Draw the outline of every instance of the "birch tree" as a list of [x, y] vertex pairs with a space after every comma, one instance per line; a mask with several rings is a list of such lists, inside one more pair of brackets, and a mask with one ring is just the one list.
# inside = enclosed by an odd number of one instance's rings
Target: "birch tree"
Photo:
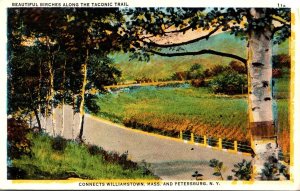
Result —
[[[79, 106], [78, 110], [80, 115], [79, 130], [77, 137], [78, 141], [82, 141], [83, 131], [84, 126], [85, 108], [88, 81], [89, 59], [95, 53], [101, 57], [106, 56], [114, 48], [112, 47], [117, 47], [114, 36], [117, 35], [118, 29], [120, 23], [121, 15], [118, 9], [73, 9], [72, 11], [68, 11], [66, 18], [68, 23], [67, 29], [70, 36], [67, 45], [71, 50], [77, 54], [81, 55], [81, 60], [82, 62], [80, 70], [81, 78], [80, 92], [78, 95], [77, 99], [79, 103], [78, 106]], [[91, 79], [92, 81], [96, 81], [101, 79]]]
[[[107, 58], [108, 53], [119, 47], [115, 40], [120, 24], [121, 15], [118, 9], [114, 8], [110, 9], [82, 9], [66, 8], [62, 9], [34, 8], [18, 8], [8, 10], [12, 13], [8, 17], [14, 19], [10, 23], [11, 31], [9, 31], [10, 38], [14, 38], [16, 41], [10, 39], [10, 43], [14, 45], [19, 42], [10, 53], [19, 53], [15, 51], [21, 46], [28, 47], [28, 46], [37, 47], [46, 52], [44, 68], [45, 72], [43, 77], [47, 79], [45, 84], [35, 88], [45, 90], [45, 95], [39, 94], [41, 99], [43, 95], [44, 104], [44, 119], [51, 117], [52, 125], [52, 133], [55, 137], [57, 134], [54, 108], [61, 104], [72, 104], [74, 110], [73, 117], [76, 113], [80, 113], [80, 121], [76, 133], [79, 141], [82, 141], [84, 122], [85, 110], [96, 112], [97, 104], [92, 104], [94, 97], [89, 90], [93, 88], [103, 91], [103, 85], [107, 85], [114, 77], [118, 71], [113, 68], [111, 61], [107, 62], [102, 58]], [[99, 72], [99, 75], [94, 75], [93, 69], [99, 69], [91, 65], [95, 63], [102, 70], [107, 72], [107, 76], [100, 76], [104, 72]], [[90, 58], [96, 56], [102, 62], [107, 64], [100, 65], [93, 58], [90, 62]], [[68, 57], [62, 62], [60, 58], [60, 54], [64, 54]], [[36, 72], [41, 80], [41, 71]], [[37, 43], [32, 43], [32, 39], [37, 39]], [[17, 33], [21, 25], [23, 30]], [[21, 45], [27, 39], [29, 43]], [[65, 125], [62, 123], [62, 131]], [[23, 63], [25, 68], [27, 63]], [[89, 77], [88, 74], [95, 77]], [[72, 133], [74, 128], [72, 124]]]

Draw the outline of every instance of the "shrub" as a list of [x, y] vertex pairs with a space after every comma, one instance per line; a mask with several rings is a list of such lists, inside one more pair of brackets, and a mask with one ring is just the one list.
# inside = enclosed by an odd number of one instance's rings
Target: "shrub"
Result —
[[205, 83], [204, 79], [195, 79], [191, 80], [191, 85], [194, 87], [201, 87], [205, 86]]
[[274, 78], [278, 78], [282, 77], [282, 73], [281, 69], [277, 68], [273, 68], [275, 69], [272, 69], [272, 77]]
[[216, 76], [226, 71], [231, 70], [230, 67], [221, 65], [216, 65], [212, 67], [211, 70], [211, 76]]
[[243, 161], [234, 165], [235, 169], [234, 169], [231, 171], [235, 173], [234, 175], [237, 179], [238, 180], [250, 180], [251, 178], [252, 170], [252, 166], [250, 161], [247, 161], [243, 159]]
[[7, 134], [8, 144], [8, 148], [7, 153], [8, 151], [8, 157], [11, 159], [19, 159], [22, 155], [26, 155], [31, 156], [31, 145], [32, 145], [31, 141], [27, 138], [27, 134], [28, 134], [30, 130], [27, 123], [20, 119], [16, 119], [12, 118], [7, 120], [7, 130], [8, 136]]
[[196, 63], [197, 64], [193, 64], [190, 69], [190, 71], [193, 71], [202, 69], [202, 66], [201, 65]]
[[246, 74], [246, 70], [247, 72], [245, 65], [241, 62], [233, 60], [233, 61], [230, 62], [229, 65], [231, 69], [239, 73], [240, 74]]
[[203, 69], [201, 65], [199, 64], [194, 64], [194, 66], [193, 64], [188, 72], [187, 72], [188, 74], [187, 78], [190, 79], [199, 79], [203, 80], [205, 77]]
[[221, 178], [221, 180], [224, 180], [222, 173], [222, 171], [225, 171], [225, 167], [223, 166], [223, 162], [218, 161], [220, 160], [215, 159], [211, 159], [209, 162], [209, 166], [213, 168], [214, 168], [214, 171], [213, 175]]
[[206, 69], [203, 73], [205, 77], [211, 77], [213, 74], [211, 70], [210, 69]]
[[134, 80], [138, 83], [149, 83], [153, 82], [153, 80], [149, 78], [145, 77], [141, 77], [143, 78], [137, 78]]
[[246, 85], [247, 83], [247, 79], [245, 75], [239, 74], [235, 71], [226, 71], [222, 73], [213, 78], [211, 82], [210, 81], [210, 86], [211, 90], [215, 93], [223, 93], [231, 95], [234, 94], [239, 94], [247, 91]]
[[181, 72], [176, 72], [172, 75], [171, 79], [173, 80], [177, 80], [182, 81], [187, 80], [188, 76], [188, 72], [187, 71], [183, 71]]
[[96, 156], [97, 155], [102, 156], [105, 161], [111, 163], [113, 163], [121, 165], [123, 169], [138, 169], [137, 163], [133, 162], [132, 161], [128, 159], [128, 151], [127, 151], [122, 154], [120, 154], [116, 152], [111, 151], [111, 152], [106, 151], [101, 147], [94, 145], [87, 145], [88, 151], [92, 156]]
[[280, 55], [276, 55], [272, 56], [273, 69], [274, 68], [281, 68], [285, 67], [290, 68], [290, 56], [286, 54], [278, 54]]
[[284, 179], [288, 180], [290, 179], [289, 168], [279, 162], [274, 156], [271, 156], [267, 159], [269, 160], [265, 163], [264, 164], [264, 169], [262, 169], [261, 178], [263, 180], [280, 180], [280, 176], [281, 174], [286, 178]]
[[67, 143], [68, 141], [62, 137], [60, 136], [56, 136], [58, 137], [53, 138], [52, 142], [52, 146], [51, 144], [53, 150], [58, 151], [64, 151], [65, 147], [66, 149]]

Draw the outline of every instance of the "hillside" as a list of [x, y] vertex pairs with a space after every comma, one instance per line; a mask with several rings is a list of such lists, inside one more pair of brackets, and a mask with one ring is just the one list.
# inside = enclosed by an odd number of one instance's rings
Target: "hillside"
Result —
[[[184, 71], [190, 68], [194, 63], [202, 64], [205, 68], [209, 68], [214, 65], [221, 64], [228, 64], [232, 59], [218, 56], [210, 55], [189, 56], [181, 57], [163, 57], [155, 55], [151, 57], [150, 61], [148, 63], [135, 60], [129, 61], [129, 54], [119, 53], [115, 53], [110, 55], [111, 58], [113, 58], [117, 66], [122, 72], [122, 78], [125, 80], [133, 80], [137, 78], [145, 77], [150, 78], [154, 80], [164, 79], [170, 77], [174, 72], [179, 71]], [[246, 57], [246, 41], [229, 34], [230, 33], [223, 33], [213, 36], [208, 40], [198, 42], [181, 47], [185, 49], [181, 51], [195, 51], [203, 49], [213, 49], [219, 51], [226, 52], [238, 55], [242, 57]], [[273, 46], [273, 54], [281, 54], [283, 53], [288, 54], [289, 47], [288, 40], [282, 44]]]

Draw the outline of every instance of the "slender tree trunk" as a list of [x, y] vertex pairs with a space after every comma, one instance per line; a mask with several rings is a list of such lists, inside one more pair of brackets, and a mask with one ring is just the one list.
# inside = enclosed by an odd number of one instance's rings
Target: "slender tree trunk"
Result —
[[264, 169], [264, 163], [268, 163], [270, 157], [278, 158], [278, 152], [277, 137], [274, 124], [275, 118], [273, 112], [272, 82], [272, 48], [271, 31], [266, 27], [264, 31], [258, 32], [254, 30], [249, 34], [248, 51], [248, 73], [249, 117], [249, 125], [251, 132], [251, 142], [255, 155], [253, 162], [254, 172], [254, 179], [263, 179], [262, 169]]
[[[55, 118], [54, 101], [54, 67], [53, 69], [54, 63], [54, 55], [51, 53], [50, 48], [50, 40], [48, 36], [47, 37], [46, 41], [47, 45], [49, 57], [48, 60], [49, 78], [49, 94], [47, 106], [48, 108], [49, 104], [49, 100], [51, 100], [51, 107], [50, 105], [51, 111], [51, 117], [52, 135], [55, 136], [56, 136], [56, 125]], [[48, 117], [47, 115], [46, 117]]]
[[45, 114], [43, 120], [44, 128], [47, 132], [47, 125], [48, 111], [48, 107], [49, 103], [48, 92], [46, 95], [46, 101], [45, 110]]
[[[42, 101], [41, 97], [42, 91], [42, 76], [43, 78], [42, 73], [42, 59], [40, 59], [39, 72], [39, 88], [38, 92], [39, 106], [38, 110], [39, 112], [39, 120], [43, 119], [42, 118]], [[46, 128], [46, 124], [44, 123], [45, 124], [41, 124], [41, 128], [45, 128], [44, 129]]]
[[63, 83], [62, 87], [63, 89], [62, 93], [63, 91], [62, 106], [62, 114], [61, 127], [61, 131], [60, 135], [63, 136], [64, 130], [64, 115], [65, 113], [64, 108], [65, 108], [64, 106], [65, 102], [64, 104], [65, 100], [65, 77], [66, 61], [66, 57], [65, 59], [63, 71]]
[[52, 82], [51, 78], [52, 72], [51, 58], [50, 53], [50, 45], [49, 38], [50, 37], [46, 36], [46, 44], [48, 51], [48, 58], [47, 63], [48, 63], [47, 67], [49, 74], [48, 78], [47, 85], [49, 85], [49, 87], [47, 87], [46, 100], [45, 113], [44, 120], [45, 128], [48, 133], [50, 133], [50, 130], [47, 123], [48, 121], [49, 113], [50, 101], [52, 92], [52, 86], [51, 88]]
[[38, 115], [40, 120], [42, 115], [41, 112], [42, 114], [41, 109], [41, 95], [42, 79], [42, 73], [41, 68], [42, 64], [42, 60], [40, 58], [39, 63], [39, 79], [38, 94]]
[[[33, 110], [38, 124], [38, 128], [40, 132], [42, 129], [41, 123], [40, 120], [38, 113], [38, 112], [35, 106], [33, 106], [34, 101], [32, 96], [32, 92], [30, 90], [28, 86], [27, 90], [28, 88], [28, 91], [30, 98], [31, 103], [30, 106], [32, 110], [32, 112]], [[31, 113], [30, 115], [30, 121], [31, 119]], [[29, 122], [31, 123], [31, 121]], [[31, 124], [29, 125], [31, 126]]]
[[83, 80], [81, 94], [81, 99], [79, 111], [80, 113], [79, 132], [78, 137], [79, 141], [82, 141], [83, 132], [84, 124], [84, 117], [85, 113], [84, 108], [85, 97], [85, 93], [87, 81], [87, 64], [89, 57], [89, 51], [87, 47], [86, 52], [85, 62], [82, 67]]
[[71, 131], [72, 135], [72, 139], [75, 139], [75, 132], [74, 134], [75, 126], [75, 95], [73, 95], [72, 98], [72, 107], [73, 105], [72, 110], [72, 121], [71, 130], [72, 132]]
[[50, 77], [50, 91], [51, 107], [51, 116], [52, 130], [53, 136], [56, 136], [56, 125], [55, 118], [54, 101], [54, 72], [53, 68], [54, 60], [54, 55], [49, 63], [49, 67], [50, 71], [49, 69]]
[[42, 129], [41, 122], [40, 121], [39, 112], [35, 109], [34, 108], [34, 113], [38, 124], [38, 128], [40, 132]]

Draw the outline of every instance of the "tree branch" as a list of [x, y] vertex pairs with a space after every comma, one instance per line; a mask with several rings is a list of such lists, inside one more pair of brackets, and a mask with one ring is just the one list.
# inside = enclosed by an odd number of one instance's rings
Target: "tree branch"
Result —
[[178, 30], [173, 30], [164, 32], [164, 34], [174, 33], [178, 33], [188, 31], [186, 30], [192, 29], [192, 25], [190, 25], [188, 26]]
[[[167, 31], [163, 32], [162, 36], [163, 34], [163, 36], [167, 36], [167, 34], [178, 33], [184, 32], [192, 28], [192, 26], [190, 25], [186, 27], [178, 30]], [[151, 35], [149, 36], [141, 36], [143, 37], [139, 39], [142, 40], [147, 39], [152, 42], [148, 43], [150, 42], [146, 42], [149, 44], [152, 43], [156, 44], [154, 42], [149, 39], [157, 36], [155, 35]], [[146, 43], [145, 41], [144, 43]]]
[[271, 15], [272, 19], [281, 23], [285, 25], [290, 25], [290, 22], [289, 22], [284, 19], [280, 17], [275, 15]]
[[178, 43], [166, 44], [159, 44], [152, 41], [151, 42], [147, 42], [143, 41], [145, 43], [149, 45], [150, 46], [164, 48], [174, 47], [178, 46], [185, 45], [199, 41], [205, 39], [207, 40], [211, 35], [218, 31], [221, 27], [221, 25], [217, 27], [206, 35], [200, 37], [187, 41]]
[[208, 49], [204, 49], [199, 51], [193, 52], [188, 52], [170, 53], [165, 53], [159, 52], [152, 50], [148, 50], [148, 52], [162, 56], [170, 57], [177, 56], [182, 56], [193, 55], [191, 56], [197, 55], [208, 54], [217, 55], [219, 56], [232, 58], [240, 61], [245, 64], [247, 63], [247, 60], [243, 58], [233, 54], [221, 52], [213, 50]]

